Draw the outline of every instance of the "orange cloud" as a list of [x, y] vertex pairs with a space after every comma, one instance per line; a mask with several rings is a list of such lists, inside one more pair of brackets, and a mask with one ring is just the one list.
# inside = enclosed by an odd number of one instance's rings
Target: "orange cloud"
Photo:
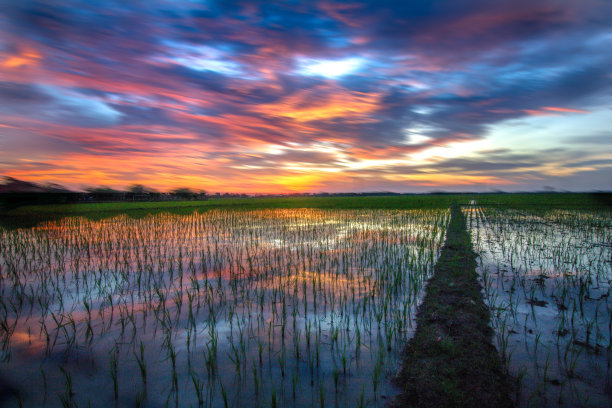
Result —
[[23, 46], [19, 48], [18, 53], [11, 55], [12, 54], [4, 55], [4, 60], [0, 64], [2, 67], [12, 69], [20, 68], [30, 66], [38, 66], [43, 56], [40, 52], [33, 48], [28, 46]]
[[589, 113], [589, 111], [577, 109], [560, 107], [543, 107], [539, 109], [528, 109], [522, 110], [526, 113], [532, 116], [547, 116], [554, 115], [562, 113], [579, 113], [584, 114]]
[[368, 93], [352, 92], [337, 86], [329, 86], [312, 89], [302, 90], [289, 96], [279, 103], [258, 105], [253, 110], [272, 117], [278, 116], [288, 118], [298, 122], [308, 122], [318, 120], [324, 120], [342, 117], [349, 120], [353, 123], [367, 123], [375, 120], [367, 115], [378, 110], [380, 95], [375, 93]]
[[523, 112], [524, 112], [531, 116], [550, 116], [556, 114], [549, 111], [544, 110], [528, 109], [524, 109]]
[[556, 112], [578, 113], [582, 113], [584, 114], [589, 113], [589, 111], [578, 109], [567, 108], [561, 107], [543, 107], [542, 109], [549, 111]]

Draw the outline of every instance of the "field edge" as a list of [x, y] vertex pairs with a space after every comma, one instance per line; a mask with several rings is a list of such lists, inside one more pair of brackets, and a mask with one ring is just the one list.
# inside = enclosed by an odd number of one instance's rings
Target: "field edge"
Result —
[[428, 283], [425, 296], [417, 316], [417, 330], [404, 349], [402, 367], [396, 382], [401, 388], [401, 392], [392, 405], [396, 407], [467, 407], [482, 406], [511, 407], [515, 405], [510, 397], [512, 390], [512, 382], [505, 370], [499, 353], [491, 341], [494, 332], [489, 325], [489, 311], [484, 303], [480, 285], [477, 279], [475, 255], [472, 249], [470, 236], [466, 228], [465, 218], [458, 206], [453, 206], [445, 243], [431, 279]]

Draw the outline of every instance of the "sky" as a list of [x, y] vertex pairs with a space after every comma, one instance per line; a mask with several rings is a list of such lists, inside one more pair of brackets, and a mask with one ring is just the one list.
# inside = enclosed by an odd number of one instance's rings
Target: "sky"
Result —
[[563, 0], [263, 1], [110, 0], [64, 1], [0, 0], [0, 175], [41, 183], [57, 183], [76, 190], [100, 186], [125, 188], [138, 183], [164, 192], [181, 186], [197, 190], [238, 193], [492, 191], [570, 190], [574, 191], [611, 190], [612, 175], [612, 0]]

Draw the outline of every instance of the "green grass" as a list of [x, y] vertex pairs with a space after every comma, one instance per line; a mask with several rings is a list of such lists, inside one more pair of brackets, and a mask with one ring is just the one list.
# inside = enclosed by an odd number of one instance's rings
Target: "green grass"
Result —
[[142, 217], [152, 214], [163, 213], [186, 214], [196, 211], [206, 211], [214, 209], [254, 210], [261, 209], [304, 208], [339, 209], [431, 209], [448, 208], [453, 201], [469, 202], [470, 196], [465, 195], [407, 195], [403, 196], [373, 196], [351, 197], [298, 197], [264, 198], [216, 199], [204, 201], [168, 201], [146, 202], [122, 202], [34, 205], [23, 206], [0, 212], [0, 225], [9, 228], [32, 227], [43, 221], [50, 221], [71, 216], [80, 216], [95, 220], [125, 214], [131, 217]]
[[167, 210], [224, 208], [253, 209], [286, 208], [365, 209], [372, 208], [391, 209], [414, 208], [447, 208], [453, 203], [466, 204], [473, 199], [483, 206], [503, 206], [511, 208], [566, 208], [570, 209], [600, 207], [609, 207], [612, 202], [612, 193], [517, 193], [515, 194], [440, 194], [389, 196], [309, 197], [257, 198], [214, 199], [205, 201], [167, 201], [88, 203], [68, 204], [34, 205], [23, 206], [9, 211], [12, 215], [38, 214], [66, 214], [77, 215], [89, 212]]
[[475, 195], [475, 199], [480, 206], [493, 207], [500, 207], [539, 212], [555, 209], [587, 210], [608, 209], [612, 208], [612, 193], [516, 193], [514, 194], [483, 194]]
[[54, 220], [70, 216], [81, 216], [93, 219], [100, 219], [125, 214], [132, 217], [141, 217], [162, 212], [182, 214], [219, 208], [244, 210], [290, 208], [351, 209], [414, 209], [419, 208], [428, 209], [447, 208], [453, 203], [466, 204], [475, 199], [481, 206], [496, 206], [534, 211], [544, 211], [550, 209], [611, 209], [612, 194], [606, 193], [595, 194], [579, 193], [525, 193], [523, 194], [444, 194], [385, 196], [314, 197], [247, 198], [231, 199], [213, 199], [205, 201], [166, 201], [60, 204], [30, 205], [9, 209], [0, 210], [0, 225], [9, 228], [30, 227], [44, 221]]
[[265, 198], [213, 199], [205, 201], [173, 201], [139, 202], [80, 203], [76, 204], [37, 205], [23, 206], [11, 211], [14, 214], [37, 213], [47, 213], [80, 214], [92, 212], [160, 209], [169, 210], [188, 208], [194, 209], [226, 208], [249, 209], [302, 208], [349, 209], [385, 208], [389, 209], [402, 208], [446, 208], [460, 197], [464, 200], [468, 199], [468, 195], [407, 195], [405, 196], [376, 196], [354, 197], [299, 197]]
[[493, 332], [489, 326], [489, 311], [484, 304], [477, 278], [475, 257], [465, 223], [465, 219], [458, 207], [453, 207], [445, 244], [435, 268], [434, 276], [429, 281], [426, 294], [418, 312], [416, 333], [405, 348], [403, 365], [398, 381], [404, 390], [396, 405], [404, 407], [511, 407], [509, 382], [504, 373], [500, 357], [491, 341]]

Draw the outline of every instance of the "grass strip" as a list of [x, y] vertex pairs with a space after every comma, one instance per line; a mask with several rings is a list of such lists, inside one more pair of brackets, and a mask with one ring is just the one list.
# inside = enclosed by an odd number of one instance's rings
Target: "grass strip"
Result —
[[283, 209], [310, 208], [338, 210], [343, 209], [423, 209], [448, 208], [451, 203], [456, 201], [469, 202], [471, 196], [465, 195], [404, 195], [396, 196], [323, 197], [294, 197], [215, 199], [204, 201], [111, 202], [105, 203], [89, 203], [30, 205], [9, 209], [0, 209], [0, 226], [8, 229], [33, 227], [42, 222], [59, 220], [65, 217], [81, 216], [93, 220], [98, 220], [123, 214], [135, 218], [162, 213], [181, 214], [188, 214], [196, 211], [200, 212], [218, 209], [236, 210]]
[[491, 340], [493, 332], [489, 325], [489, 311], [483, 301], [480, 285], [477, 280], [475, 255], [472, 249], [470, 237], [466, 229], [465, 219], [458, 206], [453, 206], [445, 243], [433, 275], [428, 284], [426, 294], [417, 316], [417, 331], [405, 348], [402, 367], [398, 380], [403, 389], [395, 404], [400, 407], [512, 407], [510, 382], [504, 371], [501, 359]]
[[284, 208], [366, 209], [370, 208], [407, 209], [420, 208], [448, 208], [452, 202], [461, 201], [468, 202], [470, 195], [400, 195], [396, 196], [358, 196], [336, 197], [289, 197], [257, 198], [232, 198], [212, 199], [204, 201], [141, 201], [132, 202], [128, 201], [99, 203], [53, 204], [23, 206], [7, 211], [12, 214], [49, 213], [58, 213], [76, 215], [84, 213], [107, 211], [146, 210], [189, 208], [201, 209], [220, 208], [253, 209]]

